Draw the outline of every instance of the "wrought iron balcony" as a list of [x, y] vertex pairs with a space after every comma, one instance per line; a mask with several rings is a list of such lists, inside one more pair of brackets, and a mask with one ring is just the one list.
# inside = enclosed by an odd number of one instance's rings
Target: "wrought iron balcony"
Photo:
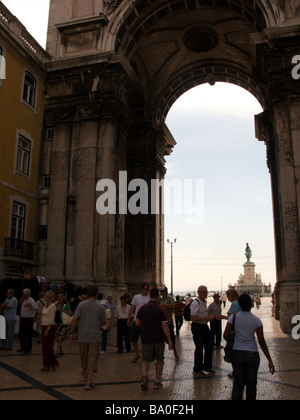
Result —
[[34, 256], [34, 244], [29, 242], [24, 241], [13, 238], [6, 238], [5, 241], [5, 245], [4, 256], [7, 257], [15, 257], [23, 259], [32, 260], [33, 260]]

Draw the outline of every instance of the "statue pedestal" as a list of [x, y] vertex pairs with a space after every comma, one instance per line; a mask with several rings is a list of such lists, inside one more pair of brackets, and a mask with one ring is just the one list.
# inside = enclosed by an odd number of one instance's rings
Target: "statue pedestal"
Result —
[[244, 265], [244, 275], [240, 275], [238, 282], [234, 286], [240, 295], [244, 293], [256, 294], [271, 295], [271, 288], [262, 283], [261, 274], [257, 275], [255, 271], [255, 267], [256, 267], [255, 263], [251, 262], [252, 261], [247, 261]]
[[245, 283], [254, 285], [256, 282], [255, 263], [251, 262], [248, 262], [244, 264], [244, 279]]

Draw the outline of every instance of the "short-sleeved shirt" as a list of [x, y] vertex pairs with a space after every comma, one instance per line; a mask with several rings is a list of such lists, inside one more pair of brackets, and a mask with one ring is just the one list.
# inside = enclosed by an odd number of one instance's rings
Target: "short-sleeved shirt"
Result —
[[10, 298], [7, 298], [4, 303], [3, 306], [7, 306], [10, 308], [8, 309], [4, 309], [4, 316], [7, 321], [15, 321], [16, 319], [17, 310], [18, 306], [18, 302], [16, 298], [14, 297]]
[[91, 344], [95, 344], [101, 342], [101, 325], [107, 322], [106, 313], [104, 306], [97, 301], [87, 300], [88, 301], [81, 302], [78, 306], [74, 316], [79, 322], [79, 328], [78, 341], [82, 343]]
[[134, 296], [132, 301], [130, 305], [135, 307], [134, 321], [136, 320], [139, 310], [143, 305], [147, 304], [150, 300], [149, 296], [148, 295], [144, 296], [141, 294], [139, 294]]
[[232, 304], [227, 314], [229, 316], [230, 316], [235, 312], [240, 312], [241, 310], [241, 308], [238, 302], [238, 300], [237, 300], [233, 302], [232, 303]]
[[183, 316], [183, 312], [185, 307], [185, 304], [184, 303], [180, 301], [176, 301], [175, 304], [175, 316]]
[[[204, 318], [208, 316], [208, 312], [207, 303], [206, 301], [203, 301], [198, 298], [192, 302], [192, 303], [190, 307], [191, 315], [191, 316], [195, 316], [202, 317]], [[207, 324], [207, 321], [201, 321], [199, 322], [195, 322], [198, 324]]]
[[[235, 328], [235, 336], [233, 350], [242, 351], [247, 351], [258, 352], [258, 349], [255, 337], [256, 330], [263, 325], [261, 320], [255, 316], [250, 312], [245, 312], [241, 311], [236, 315]], [[228, 321], [229, 324], [233, 325], [233, 315], [231, 315]]]
[[165, 309], [156, 302], [151, 301], [140, 308], [137, 317], [142, 323], [142, 329], [141, 336], [143, 344], [156, 344], [161, 343], [165, 341], [165, 337], [162, 325], [163, 321], [164, 322], [168, 323]]
[[212, 302], [208, 308], [208, 315], [211, 315], [215, 317], [221, 316], [222, 312], [222, 309], [220, 303]]
[[[165, 305], [169, 305], [174, 304], [175, 301], [173, 297], [172, 296], [168, 296], [164, 299], [160, 300], [160, 304]], [[166, 310], [168, 322], [170, 324], [174, 323], [173, 322], [173, 317], [174, 309], [172, 308], [163, 308]]]

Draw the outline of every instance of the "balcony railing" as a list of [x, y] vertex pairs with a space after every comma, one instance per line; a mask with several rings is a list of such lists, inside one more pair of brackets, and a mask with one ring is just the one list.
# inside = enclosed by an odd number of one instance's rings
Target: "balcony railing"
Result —
[[23, 241], [13, 238], [6, 238], [5, 241], [5, 245], [4, 256], [7, 257], [15, 257], [23, 259], [32, 260], [33, 260], [34, 256], [34, 244], [29, 242]]

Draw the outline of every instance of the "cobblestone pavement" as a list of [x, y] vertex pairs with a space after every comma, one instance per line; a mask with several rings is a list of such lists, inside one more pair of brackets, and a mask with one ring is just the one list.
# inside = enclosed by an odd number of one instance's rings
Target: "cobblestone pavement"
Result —
[[[160, 390], [153, 390], [154, 366], [151, 367], [149, 391], [145, 393], [140, 389], [141, 363], [131, 364], [133, 354], [116, 354], [116, 331], [109, 337], [107, 354], [101, 354], [98, 372], [95, 380], [96, 388], [88, 392], [83, 389], [84, 384], [82, 380], [77, 343], [71, 343], [67, 341], [64, 345], [64, 356], [59, 358], [60, 366], [56, 372], [39, 372], [42, 364], [41, 345], [34, 342], [32, 354], [28, 355], [19, 355], [15, 350], [18, 346], [18, 342], [15, 343], [15, 349], [11, 352], [0, 352], [0, 400], [123, 400], [132, 401], [136, 400], [153, 401], [210, 400], [230, 400], [233, 381], [227, 377], [231, 371], [230, 366], [223, 361], [224, 350], [218, 350], [214, 351], [214, 368], [216, 372], [215, 376], [202, 379], [192, 374], [194, 346], [189, 324], [185, 322], [182, 328], [180, 338], [177, 339], [177, 347], [181, 360], [176, 363], [173, 356], [173, 352], [166, 351], [164, 374], [164, 388]], [[263, 320], [266, 340], [276, 367], [276, 372], [273, 377], [269, 372], [267, 361], [262, 353], [259, 375], [258, 392], [258, 400], [300, 400], [300, 340], [296, 340], [282, 333], [278, 322], [271, 317], [271, 304], [269, 298], [264, 298], [262, 307], [258, 311], [255, 307], [252, 312]], [[225, 329], [226, 320], [222, 325]]]

